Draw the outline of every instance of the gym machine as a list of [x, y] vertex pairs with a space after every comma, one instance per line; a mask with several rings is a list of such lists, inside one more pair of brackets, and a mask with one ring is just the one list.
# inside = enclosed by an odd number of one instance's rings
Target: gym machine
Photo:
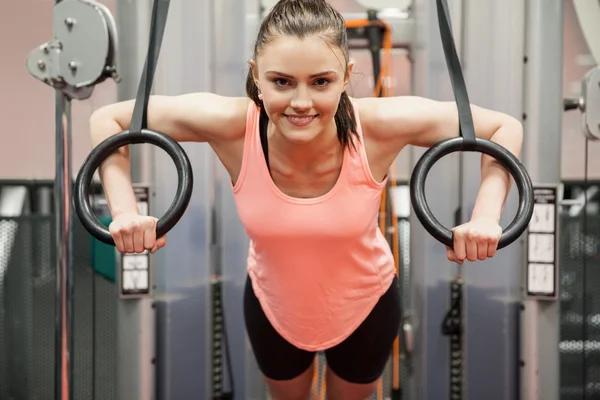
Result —
[[[117, 36], [114, 22], [107, 8], [93, 1], [63, 0], [54, 6], [55, 39], [41, 46], [28, 56], [28, 69], [32, 75], [55, 89], [63, 102], [69, 108], [72, 99], [83, 100], [90, 98], [95, 86], [110, 77], [119, 82], [116, 67]], [[85, 228], [101, 242], [111, 245], [112, 241], [106, 227], [107, 221], [102, 222], [94, 215], [106, 211], [106, 202], [95, 193], [90, 193], [93, 175], [102, 159], [121, 146], [136, 143], [153, 143], [164, 149], [176, 161], [179, 180], [176, 201], [159, 221], [159, 233], [164, 233], [174, 226], [191, 198], [193, 173], [187, 156], [179, 145], [165, 136], [145, 129], [145, 112], [166, 20], [168, 1], [154, 1], [148, 57], [138, 90], [138, 99], [130, 131], [115, 136], [94, 149], [90, 162], [85, 164], [79, 172], [75, 202], [75, 208]], [[151, 299], [155, 287], [149, 254], [121, 256], [116, 275], [120, 298], [118, 305], [119, 311], [117, 361], [117, 398], [152, 398], [161, 387], [156, 383], [155, 372], [157, 343], [155, 337], [156, 302]], [[227, 345], [223, 315], [222, 289], [219, 276], [211, 284], [212, 324], [212, 399], [232, 398], [234, 385], [229, 350], [223, 351], [221, 344]], [[69, 340], [64, 341], [65, 331], [70, 334], [72, 312], [66, 314], [64, 310], [72, 308], [72, 282], [67, 281], [72, 272], [71, 242], [63, 243], [62, 267], [58, 272], [62, 296], [59, 318], [66, 320], [57, 336], [57, 363], [67, 364], [73, 349]], [[57, 398], [71, 398], [73, 393], [72, 384], [64, 386], [63, 382], [72, 382], [73, 368], [67, 365], [55, 369]], [[57, 189], [66, 192], [64, 206], [57, 214], [58, 220], [71, 215], [69, 199], [73, 182], [57, 181]], [[147, 185], [137, 185], [136, 190], [140, 211], [146, 213], [150, 210], [149, 200], [153, 195]], [[224, 366], [226, 357], [231, 390], [226, 392], [224, 386]], [[71, 220], [61, 227], [61, 238], [69, 235]], [[63, 147], [71, 140], [58, 130], [57, 137]], [[213, 263], [217, 264], [220, 259], [218, 252], [213, 255]], [[70, 113], [59, 118], [70, 123]], [[219, 232], [213, 232], [212, 241], [218, 240]], [[57, 176], [72, 175], [70, 170]], [[217, 227], [217, 221], [213, 221], [213, 227]]]
[[[555, 110], [570, 109], [581, 111], [585, 129], [590, 138], [599, 136], [594, 131], [598, 126], [597, 111], [597, 70], [592, 70], [583, 82], [584, 88], [581, 99], [563, 101], [560, 92], [552, 85], [544, 85], [543, 82], [562, 82], [559, 67], [561, 52], [560, 46], [547, 47], [538, 45], [544, 38], [555, 37], [554, 43], [562, 43], [562, 38], [556, 30], [563, 16], [556, 12], [556, 6], [543, 8], [538, 1], [527, 5], [527, 28], [516, 29], [500, 41], [494, 49], [484, 47], [486, 39], [500, 38], [492, 33], [502, 25], [508, 12], [515, 11], [516, 5], [491, 3], [483, 1], [481, 5], [471, 5], [470, 18], [464, 17], [461, 22], [467, 25], [475, 14], [488, 15], [491, 21], [490, 32], [479, 38], [463, 38], [458, 44], [462, 46], [466, 62], [466, 74], [473, 87], [472, 92], [477, 103], [509, 111], [514, 115], [519, 115], [525, 109], [527, 117], [524, 121], [529, 137], [525, 157], [525, 163], [535, 182], [555, 183], [560, 181], [558, 172], [545, 161], [549, 158], [561, 159], [558, 152], [560, 117]], [[63, 0], [54, 7], [56, 38], [36, 50], [28, 57], [28, 69], [32, 75], [54, 88], [57, 93], [57, 151], [60, 155], [61, 165], [57, 165], [57, 178], [65, 177], [66, 189], [56, 188], [55, 199], [60, 200], [65, 199], [65, 193], [70, 194], [70, 173], [64, 173], [69, 167], [70, 137], [70, 103], [72, 99], [83, 100], [89, 97], [95, 85], [107, 79], [119, 80], [116, 68], [116, 32], [111, 17], [101, 5], [87, 1]], [[477, 397], [483, 386], [494, 387], [496, 383], [508, 389], [499, 388], [498, 395], [504, 398], [513, 398], [511, 390], [517, 386], [516, 379], [499, 370], [503, 366], [520, 364], [509, 355], [514, 347], [513, 339], [505, 337], [497, 341], [499, 333], [505, 328], [512, 332], [516, 325], [512, 322], [505, 323], [487, 320], [489, 327], [478, 326], [474, 318], [469, 320], [468, 316], [473, 310], [477, 316], [491, 303], [485, 301], [481, 302], [482, 294], [475, 289], [479, 286], [486, 286], [493, 280], [509, 284], [492, 284], [493, 290], [510, 291], [516, 279], [514, 273], [506, 271], [506, 265], [514, 265], [521, 257], [518, 250], [486, 264], [481, 271], [468, 270], [465, 275], [467, 284], [464, 288], [463, 307], [465, 311], [465, 332], [469, 339], [465, 349], [467, 379], [464, 384], [464, 398]], [[440, 359], [427, 352], [423, 353], [423, 346], [432, 345], [431, 349], [438, 348], [432, 335], [439, 335], [439, 325], [445, 315], [431, 311], [439, 304], [434, 291], [429, 291], [435, 294], [428, 299], [429, 304], [416, 301], [411, 302], [419, 307], [413, 312], [418, 318], [415, 339], [422, 335], [424, 326], [431, 325], [435, 333], [423, 333], [424, 340], [416, 339], [416, 355], [421, 356], [425, 354], [430, 366], [415, 365], [415, 376], [420, 375], [423, 382], [433, 382], [418, 390], [426, 390], [430, 385], [428, 396], [419, 398], [434, 398], [437, 389], [436, 382], [441, 383], [438, 387], [447, 388], [449, 380], [447, 370], [435, 371], [431, 365]], [[530, 334], [522, 336], [526, 345], [539, 349], [523, 357], [521, 369], [529, 397], [523, 394], [524, 398], [535, 398], [531, 388], [539, 391], [555, 389], [556, 378], [552, 363], [546, 360], [536, 360], [534, 354], [548, 355], [555, 351], [556, 343], [527, 343]], [[69, 320], [72, 316], [69, 300], [72, 293], [72, 283], [69, 279], [69, 253], [72, 233], [70, 220], [66, 220], [64, 228], [57, 228], [58, 245], [61, 250], [57, 263], [57, 271], [60, 277], [58, 291], [60, 300], [58, 309], [59, 317], [66, 323], [57, 325], [57, 337], [72, 337]], [[415, 65], [425, 70], [417, 74], [416, 93], [435, 97], [448, 97], [448, 87], [423, 84], [423, 77], [432, 82], [443, 79], [435, 66], [442, 62], [439, 50], [436, 46], [436, 32], [428, 31], [422, 26], [418, 26], [418, 37], [425, 42], [425, 54], [415, 54]], [[416, 234], [410, 235], [417, 244], [413, 256], [412, 264], [425, 265], [430, 268], [427, 277], [423, 272], [415, 270], [418, 292], [435, 280], [435, 267], [431, 267], [439, 256], [432, 254], [427, 262], [421, 264], [422, 255], [421, 248], [426, 248], [434, 241], [426, 235], [421, 242], [418, 223], [413, 223]], [[489, 81], [489, 73], [479, 72], [486, 69], [485, 59], [505, 59], [502, 71], [492, 78], [500, 98], [508, 99], [520, 97], [513, 92], [525, 91], [527, 95], [523, 107], [517, 103], [513, 108], [500, 100], [492, 100], [485, 88], [490, 88], [483, 83]], [[525, 301], [522, 312], [524, 327], [532, 321], [539, 326], [532, 331], [544, 329], [541, 315], [548, 312], [556, 303], [556, 299], [540, 300], [539, 293]], [[65, 354], [71, 354], [70, 341], [59, 340], [56, 365], [66, 366], [67, 376], [72, 369]], [[522, 89], [510, 59], [527, 54], [524, 68], [529, 72]], [[474, 355], [482, 350], [489, 350], [498, 357], [498, 366], [488, 366], [479, 372], [474, 365], [487, 365], [482, 359]], [[60, 15], [58, 10], [73, 6], [91, 9], [83, 12], [80, 21], [85, 21], [85, 25], [78, 25], [76, 20], [66, 21], [67, 17], [75, 14], [70, 12]], [[120, 371], [131, 371], [133, 379], [124, 379], [119, 385], [131, 385], [149, 370], [134, 366], [128, 369], [119, 367]], [[489, 312], [497, 312], [512, 321], [512, 309], [517, 303], [510, 301], [499, 307], [495, 302]], [[69, 38], [69, 32], [73, 32], [82, 27], [91, 34], [85, 37], [94, 38], [94, 46], [89, 46], [90, 41], [83, 41], [82, 36]], [[513, 45], [522, 41], [518, 32], [528, 34], [528, 52], [517, 47], [508, 51], [506, 44]], [[69, 59], [68, 54], [79, 56], [95, 46], [93, 58], [77, 65], [78, 60]], [[431, 2], [414, 9], [426, 18], [431, 18], [435, 13], [430, 11]], [[441, 189], [445, 186], [443, 180], [448, 178], [445, 173], [439, 177], [431, 175], [428, 180], [440, 183]], [[144, 308], [142, 299], [126, 301], [130, 308]], [[468, 184], [461, 189], [464, 199], [473, 194], [473, 189]], [[485, 343], [483, 338], [478, 338], [474, 331], [482, 329], [490, 334]], [[536, 382], [527, 383], [528, 377], [534, 376], [529, 371], [540, 370]], [[499, 89], [505, 81], [513, 81], [515, 88]], [[485, 348], [490, 342], [499, 343], [499, 351]], [[541, 159], [530, 153], [543, 148], [544, 157]], [[498, 15], [491, 17], [482, 7], [488, 7]], [[69, 53], [69, 49], [75, 49], [74, 40], [83, 49]], [[450, 221], [456, 209], [452, 207], [446, 220]], [[447, 285], [440, 296], [448, 300]], [[107, 37], [113, 37], [104, 44], [96, 45]], [[463, 171], [467, 176], [464, 181], [477, 181]], [[444, 399], [448, 392], [441, 388], [440, 394]], [[431, 25], [435, 26], [435, 19], [430, 19]], [[129, 358], [134, 359], [129, 347]], [[442, 311], [450, 308], [443, 304]], [[66, 386], [57, 384], [62, 391]], [[72, 379], [66, 379], [72, 387]], [[69, 210], [68, 204], [61, 209]], [[129, 398], [135, 397], [130, 390]], [[144, 364], [152, 366], [151, 360]], [[98, 54], [107, 54], [98, 59]], [[492, 295], [483, 295], [484, 300]], [[533, 132], [544, 132], [543, 136]], [[154, 340], [149, 337], [146, 344]], [[468, 206], [463, 208], [464, 212], [468, 211]], [[421, 313], [424, 308], [430, 312]], [[545, 123], [540, 116], [545, 115]], [[128, 360], [120, 360], [119, 365]], [[61, 219], [57, 212], [57, 221]], [[522, 280], [519, 272], [518, 281]]]
[[27, 68], [32, 76], [55, 89], [56, 115], [56, 165], [54, 191], [56, 242], [57, 253], [56, 275], [57, 279], [56, 296], [55, 341], [55, 399], [73, 399], [73, 331], [73, 247], [72, 192], [73, 186], [71, 162], [71, 100], [86, 100], [93, 94], [94, 86], [108, 79], [118, 80], [116, 60], [117, 42], [115, 23], [107, 8], [98, 3], [67, 0], [63, 1], [57, 0], [53, 9], [54, 27], [54, 38], [36, 49], [27, 56]]

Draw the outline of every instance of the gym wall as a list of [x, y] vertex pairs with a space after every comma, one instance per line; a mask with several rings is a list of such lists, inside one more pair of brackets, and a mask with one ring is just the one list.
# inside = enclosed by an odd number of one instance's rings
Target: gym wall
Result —
[[[0, 164], [0, 179], [53, 179], [55, 172], [55, 114], [54, 89], [32, 77], [28, 72], [26, 66], [26, 56], [38, 46], [52, 39], [52, 12], [55, 1], [20, 0], [6, 3], [0, 15], [0, 35], [4, 38], [0, 85], [0, 119], [3, 125], [0, 131]], [[90, 150], [88, 119], [94, 110], [116, 100], [116, 84], [110, 79], [101, 85], [97, 86], [92, 97], [85, 101], [73, 101], [72, 106], [72, 159], [73, 175], [77, 172], [83, 160]], [[103, 0], [102, 2], [115, 14], [116, 0]]]

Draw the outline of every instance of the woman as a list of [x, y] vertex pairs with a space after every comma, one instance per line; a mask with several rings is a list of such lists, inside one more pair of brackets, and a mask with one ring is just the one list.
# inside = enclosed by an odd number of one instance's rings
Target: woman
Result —
[[[247, 98], [230, 98], [207, 93], [152, 97], [149, 104], [149, 127], [182, 142], [208, 142], [229, 173], [239, 216], [251, 240], [244, 305], [246, 327], [256, 358], [274, 399], [308, 399], [315, 352], [324, 351], [327, 358], [327, 392], [329, 400], [363, 399], [371, 395], [389, 357], [400, 323], [398, 290], [392, 254], [376, 223], [381, 197], [389, 167], [406, 145], [429, 146], [459, 134], [456, 104], [411, 97], [350, 99], [346, 93], [353, 66], [349, 58], [344, 18], [323, 0], [280, 0], [265, 19], [259, 31], [247, 79]], [[454, 249], [447, 248], [448, 260], [460, 263], [493, 257], [502, 231], [499, 221], [510, 186], [510, 174], [491, 158], [483, 156], [481, 186], [470, 222], [454, 228]], [[131, 185], [128, 150], [124, 148], [102, 163], [100, 174], [113, 219], [109, 229], [120, 253], [155, 251], [166, 245], [166, 237], [155, 238], [156, 218], [139, 216]], [[477, 137], [493, 140], [518, 156], [522, 145], [522, 125], [508, 115], [472, 106]], [[91, 137], [94, 145], [128, 128], [134, 104], [128, 100], [99, 109], [91, 118]]]

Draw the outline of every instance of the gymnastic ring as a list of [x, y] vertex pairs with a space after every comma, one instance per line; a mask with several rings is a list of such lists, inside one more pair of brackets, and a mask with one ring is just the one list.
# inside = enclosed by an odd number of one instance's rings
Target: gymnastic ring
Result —
[[467, 149], [462, 136], [445, 140], [431, 147], [418, 161], [413, 171], [410, 184], [411, 201], [417, 218], [428, 232], [437, 240], [448, 247], [453, 248], [453, 232], [446, 228], [435, 218], [428, 205], [425, 195], [425, 186], [427, 175], [434, 164], [444, 156], [453, 152], [463, 151], [478, 152], [486, 154], [494, 158], [508, 170], [514, 179], [519, 192], [519, 204], [516, 216], [503, 232], [498, 244], [498, 249], [505, 247], [515, 241], [527, 228], [532, 217], [534, 204], [532, 182], [525, 168], [519, 160], [509, 151], [495, 142], [477, 138], [474, 146]]
[[122, 146], [134, 144], [148, 143], [162, 148], [171, 158], [175, 164], [178, 176], [178, 185], [174, 200], [163, 216], [157, 221], [156, 234], [157, 238], [164, 236], [179, 220], [183, 215], [190, 201], [193, 189], [193, 173], [190, 161], [182, 147], [174, 140], [168, 136], [156, 131], [142, 129], [141, 132], [133, 132], [125, 131], [110, 137], [101, 143], [92, 150], [82, 165], [75, 182], [74, 201], [74, 208], [84, 228], [97, 239], [109, 245], [115, 245], [109, 230], [96, 218], [89, 203], [90, 185], [94, 174], [102, 162]]

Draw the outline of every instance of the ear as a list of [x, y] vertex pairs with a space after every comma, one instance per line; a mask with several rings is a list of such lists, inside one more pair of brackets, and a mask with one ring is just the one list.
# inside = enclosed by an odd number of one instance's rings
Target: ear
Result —
[[355, 63], [353, 60], [351, 60], [348, 65], [346, 75], [344, 79], [344, 90], [346, 90], [350, 82], [350, 81]]
[[252, 74], [254, 80], [258, 87], [258, 73], [255, 60], [254, 59], [250, 59], [249, 62], [249, 64]]

